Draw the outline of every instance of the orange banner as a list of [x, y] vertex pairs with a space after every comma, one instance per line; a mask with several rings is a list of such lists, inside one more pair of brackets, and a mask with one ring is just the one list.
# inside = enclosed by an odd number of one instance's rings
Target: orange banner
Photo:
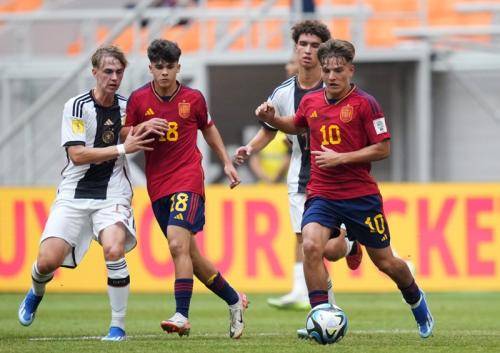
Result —
[[[434, 291], [457, 290], [500, 290], [500, 184], [383, 184], [384, 206], [391, 230], [392, 245], [399, 255], [415, 267], [418, 283], [426, 290]], [[232, 191], [224, 186], [211, 186], [207, 188], [206, 219], [205, 230], [196, 236], [201, 250], [236, 288], [250, 292], [284, 292], [290, 290], [295, 239], [290, 227], [286, 187], [281, 186], [240, 186]], [[31, 267], [37, 255], [39, 239], [54, 197], [54, 189], [17, 188], [0, 188], [0, 291], [24, 291], [29, 287]], [[166, 241], [156, 223], [145, 190], [136, 189], [134, 201], [134, 209], [138, 235], [138, 246], [126, 256], [131, 274], [131, 289], [137, 292], [172, 291], [174, 270]], [[51, 291], [105, 291], [107, 282], [102, 250], [95, 242], [77, 270], [63, 269], [57, 271], [55, 278], [49, 286]], [[394, 284], [376, 269], [366, 255], [358, 271], [349, 271], [344, 260], [328, 265], [336, 291], [396, 291]], [[196, 283], [197, 290], [206, 290], [202, 284]]]

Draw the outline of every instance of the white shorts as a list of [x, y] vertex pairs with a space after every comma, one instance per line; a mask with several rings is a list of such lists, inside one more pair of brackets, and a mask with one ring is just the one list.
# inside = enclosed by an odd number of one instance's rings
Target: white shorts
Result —
[[[295, 234], [301, 234], [302, 232], [301, 226], [304, 210], [306, 199], [306, 193], [289, 193], [289, 207], [292, 229]], [[341, 228], [345, 230], [346, 228], [342, 222]]]
[[103, 202], [99, 200], [62, 200], [60, 199], [55, 201], [52, 207], [42, 235], [40, 243], [49, 238], [54, 237], [61, 238], [71, 245], [72, 249], [63, 262], [62, 266], [73, 268], [79, 264], [88, 250], [90, 244], [93, 239], [99, 242], [99, 233], [106, 228], [117, 223], [121, 223], [126, 226], [127, 234], [127, 238], [125, 244], [125, 251], [127, 252], [133, 249], [137, 245], [133, 212], [130, 206], [119, 204], [110, 206], [108, 202]]
[[293, 232], [297, 234], [301, 234], [301, 224], [304, 210], [304, 206], [306, 201], [306, 193], [288, 193], [289, 201], [289, 208], [292, 228]]

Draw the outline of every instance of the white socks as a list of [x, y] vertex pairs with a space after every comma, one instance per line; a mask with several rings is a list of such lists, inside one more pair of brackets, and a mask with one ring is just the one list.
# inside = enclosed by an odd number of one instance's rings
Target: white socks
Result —
[[108, 274], [108, 292], [112, 313], [110, 326], [119, 327], [124, 330], [125, 328], [125, 318], [129, 293], [130, 279], [125, 257], [116, 261], [106, 261], [106, 265]]
[[308, 299], [308, 291], [305, 279], [303, 267], [303, 263], [301, 262], [297, 262], [294, 264], [293, 273], [293, 282], [292, 293], [303, 296]]
[[336, 302], [335, 297], [333, 291], [333, 284], [331, 279], [329, 277], [327, 282], [328, 286], [327, 285], [328, 291], [328, 302], [331, 304], [336, 305]]
[[54, 272], [45, 275], [40, 273], [35, 262], [32, 267], [32, 287], [33, 291], [36, 296], [43, 296], [45, 292], [46, 284], [51, 281], [54, 275]]

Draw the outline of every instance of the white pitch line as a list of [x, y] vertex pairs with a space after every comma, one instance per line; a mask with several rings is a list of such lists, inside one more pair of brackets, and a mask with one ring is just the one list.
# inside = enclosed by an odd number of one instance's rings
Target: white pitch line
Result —
[[[457, 335], [484, 336], [500, 336], [500, 331], [464, 330], [439, 330], [434, 332], [444, 335], [450, 334]], [[406, 330], [402, 329], [388, 330], [377, 330], [349, 330], [348, 334], [360, 335], [373, 334], [391, 334], [395, 335], [400, 334], [417, 334], [417, 330]], [[29, 338], [30, 341], [69, 341], [92, 340], [100, 340], [103, 336], [75, 336], [71, 337], [37, 337]], [[143, 335], [130, 335], [126, 337], [129, 339], [146, 339], [151, 338], [160, 339], [166, 336], [165, 334], [145, 334]], [[282, 333], [250, 333], [245, 335], [245, 337], [271, 337], [282, 336]], [[225, 334], [212, 334], [206, 333], [204, 334], [194, 334], [193, 337], [224, 338], [228, 336]]]

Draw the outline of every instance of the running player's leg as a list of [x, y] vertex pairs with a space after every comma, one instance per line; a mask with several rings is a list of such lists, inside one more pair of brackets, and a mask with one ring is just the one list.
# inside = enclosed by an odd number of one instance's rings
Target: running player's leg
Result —
[[289, 201], [289, 210], [292, 229], [295, 234], [294, 238], [295, 248], [294, 257], [295, 255], [295, 261], [293, 266], [292, 285], [291, 291], [283, 296], [268, 299], [268, 304], [274, 307], [282, 309], [291, 309], [306, 310], [310, 308], [307, 292], [307, 288], [304, 276], [303, 265], [303, 253], [301, 227], [302, 217], [306, 197], [304, 193], [294, 193], [290, 192], [288, 195]]
[[105, 341], [121, 341], [126, 339], [125, 326], [125, 319], [127, 308], [130, 286], [130, 277], [128, 268], [125, 257], [125, 246], [127, 235], [127, 229], [123, 223], [116, 223], [108, 226], [99, 232], [99, 240], [102, 246], [107, 272], [108, 295], [111, 308], [111, 320], [108, 334], [102, 339]]
[[209, 288], [214, 293], [227, 303], [229, 308], [230, 323], [229, 336], [232, 338], [237, 339], [241, 337], [244, 327], [243, 313], [248, 306], [248, 301], [246, 295], [243, 293], [238, 293], [225, 279], [221, 274], [209, 260], [202, 256], [199, 250], [194, 237], [192, 237], [190, 249], [194, 272], [197, 278]]
[[[32, 267], [32, 286], [21, 303], [18, 312], [18, 318], [20, 323], [25, 326], [30, 326], [34, 319], [36, 311], [43, 297], [47, 283], [51, 281], [54, 273], [63, 263], [68, 262], [66, 265], [76, 266], [78, 264], [68, 260], [73, 258], [71, 251], [77, 246], [81, 231], [87, 221], [85, 212], [74, 208], [67, 205], [63, 202], [57, 201], [52, 208], [43, 231], [37, 259]], [[89, 243], [91, 238], [88, 238]]]
[[167, 239], [175, 270], [174, 294], [176, 303], [176, 311], [170, 319], [161, 322], [162, 329], [168, 333], [177, 332], [180, 336], [185, 335], [189, 335], [190, 330], [189, 315], [189, 311], [193, 288], [193, 264], [191, 259], [190, 250], [191, 239], [194, 234], [203, 228], [204, 223], [204, 207], [201, 208], [203, 212], [199, 212], [199, 205], [203, 205], [203, 198], [199, 195], [189, 192], [179, 192], [157, 200], [153, 204], [153, 209], [157, 220], [163, 232]]
[[343, 204], [342, 216], [345, 217], [346, 225], [348, 231], [354, 231], [359, 242], [364, 245], [370, 258], [380, 271], [386, 274], [394, 281], [401, 292], [405, 300], [410, 306], [418, 327], [421, 338], [428, 338], [432, 333], [434, 321], [427, 304], [424, 293], [418, 286], [406, 263], [401, 259], [395, 256], [390, 245], [390, 231], [383, 211], [381, 195], [371, 195], [351, 200], [353, 201]]
[[43, 297], [47, 283], [52, 280], [55, 270], [61, 266], [65, 258], [72, 248], [64, 239], [51, 237], [46, 239], [41, 243], [37, 260], [33, 265], [31, 274], [32, 280], [32, 286], [21, 303], [18, 312], [18, 318], [20, 323], [24, 326], [30, 326], [35, 317], [36, 311]]

